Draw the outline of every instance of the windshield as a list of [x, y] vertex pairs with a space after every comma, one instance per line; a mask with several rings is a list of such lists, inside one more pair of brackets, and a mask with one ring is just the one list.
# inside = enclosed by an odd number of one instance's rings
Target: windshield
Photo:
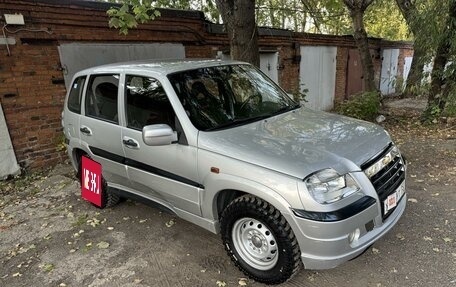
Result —
[[273, 82], [251, 65], [224, 65], [185, 71], [168, 75], [170, 81], [193, 125], [200, 130], [207, 131], [227, 128], [269, 117], [299, 107], [299, 105], [295, 102]]

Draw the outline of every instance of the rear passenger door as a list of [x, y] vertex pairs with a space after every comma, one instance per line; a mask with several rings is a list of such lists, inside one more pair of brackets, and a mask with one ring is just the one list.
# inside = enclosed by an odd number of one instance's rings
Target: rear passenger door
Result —
[[[149, 197], [164, 201], [179, 209], [185, 210], [194, 214], [201, 215], [199, 200], [200, 186], [197, 181], [197, 149], [186, 144], [185, 137], [181, 129], [173, 108], [159, 80], [155, 78], [147, 76], [130, 75], [126, 74], [125, 81], [124, 105], [126, 126], [122, 130], [122, 137], [126, 159], [126, 163], [130, 180], [135, 189], [145, 194]], [[142, 130], [145, 125], [168, 124], [173, 130], [178, 132], [179, 141], [168, 145], [158, 146], [147, 146], [142, 139]]]
[[81, 142], [91, 153], [92, 158], [103, 166], [103, 177], [110, 183], [125, 185], [128, 179], [124, 163], [124, 156], [121, 135], [121, 129], [119, 123], [119, 105], [118, 101], [119, 97], [119, 92], [120, 74], [93, 74], [88, 80], [84, 101], [83, 108], [85, 116], [81, 117], [79, 127]]

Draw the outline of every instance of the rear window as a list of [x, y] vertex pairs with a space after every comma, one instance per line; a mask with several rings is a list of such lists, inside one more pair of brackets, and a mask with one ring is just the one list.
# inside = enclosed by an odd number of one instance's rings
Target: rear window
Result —
[[82, 76], [75, 79], [70, 89], [68, 101], [68, 109], [73, 112], [76, 113], [80, 114], [81, 110], [81, 102], [84, 85], [86, 78], [85, 76]]
[[119, 75], [99, 75], [91, 76], [87, 89], [85, 100], [85, 115], [117, 124], [118, 120], [117, 101], [118, 97]]

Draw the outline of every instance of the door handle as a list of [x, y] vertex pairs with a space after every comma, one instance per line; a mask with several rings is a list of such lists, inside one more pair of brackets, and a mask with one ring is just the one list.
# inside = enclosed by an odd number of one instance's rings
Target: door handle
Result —
[[124, 138], [123, 140], [123, 144], [128, 147], [131, 148], [139, 148], [139, 145], [137, 141], [131, 138]]
[[81, 132], [86, 135], [92, 135], [92, 133], [91, 129], [85, 126], [82, 126], [80, 129]]

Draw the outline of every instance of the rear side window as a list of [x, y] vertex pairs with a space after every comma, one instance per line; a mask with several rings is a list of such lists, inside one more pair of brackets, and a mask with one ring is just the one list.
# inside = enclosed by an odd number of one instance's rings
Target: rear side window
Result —
[[81, 110], [81, 102], [84, 85], [86, 78], [85, 76], [82, 76], [75, 79], [70, 89], [68, 101], [68, 109], [73, 112], [76, 113], [80, 114]]
[[85, 114], [88, 116], [118, 124], [118, 114], [117, 101], [118, 97], [119, 75], [94, 75], [96, 76], [91, 76], [89, 82], [85, 99]]

